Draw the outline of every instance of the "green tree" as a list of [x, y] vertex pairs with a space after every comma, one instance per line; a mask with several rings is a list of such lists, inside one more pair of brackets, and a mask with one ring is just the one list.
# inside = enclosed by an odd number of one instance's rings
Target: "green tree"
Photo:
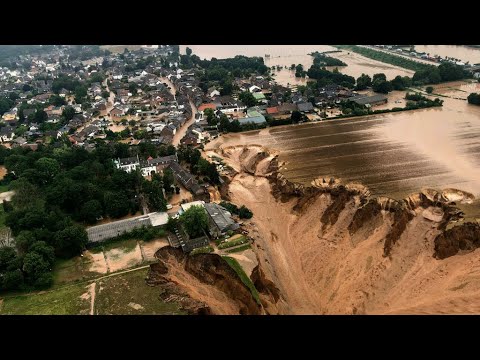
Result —
[[36, 161], [35, 165], [37, 169], [39, 175], [41, 175], [44, 181], [50, 181], [56, 175], [60, 172], [60, 166], [57, 160], [47, 157], [43, 157]]
[[59, 231], [55, 235], [55, 239], [56, 251], [58, 255], [62, 257], [69, 258], [80, 254], [84, 250], [88, 240], [87, 232], [82, 226], [78, 225], [73, 225]]
[[250, 91], [244, 91], [246, 92], [242, 92], [239, 96], [239, 98], [247, 107], [251, 107], [256, 105], [256, 100], [252, 93], [248, 92]]
[[73, 107], [69, 106], [65, 107], [62, 113], [62, 116], [65, 120], [67, 122], [71, 120], [72, 120], [75, 115], [75, 110]]
[[372, 81], [370, 76], [362, 73], [362, 75], [361, 76], [357, 78], [357, 82], [356, 89], [358, 90], [362, 90], [366, 89], [372, 85]]
[[172, 193], [173, 191], [172, 185], [174, 184], [174, 176], [172, 170], [169, 168], [168, 168], [164, 170], [163, 175], [162, 181], [163, 185], [164, 188], [167, 193]]
[[97, 219], [101, 217], [103, 214], [103, 209], [101, 203], [97, 200], [93, 199], [84, 203], [81, 210], [81, 214], [82, 218], [85, 222], [89, 224], [93, 224], [96, 223]]
[[55, 255], [54, 248], [43, 241], [38, 241], [33, 244], [29, 247], [29, 252], [36, 252], [36, 253], [41, 255], [46, 262], [52, 267], [55, 261]]
[[157, 180], [155, 176], [152, 181], [144, 181], [143, 188], [144, 193], [145, 193], [150, 211], [166, 211], [166, 207], [167, 203], [163, 195], [162, 186], [162, 182]]
[[203, 113], [207, 120], [207, 123], [212, 126], [216, 125], [218, 121], [216, 117], [213, 109], [208, 108], [203, 111]]
[[404, 77], [398, 76], [396, 76], [391, 82], [392, 88], [395, 90], [405, 90], [407, 86], [407, 85], [405, 82], [405, 81]]
[[38, 123], [42, 123], [48, 120], [48, 116], [46, 112], [43, 110], [37, 110], [35, 113], [34, 117], [34, 121]]
[[380, 81], [380, 80], [384, 81], [388, 80], [386, 79], [386, 75], [383, 73], [376, 73], [378, 74], [374, 74], [372, 79], [372, 83], [376, 81]]
[[393, 90], [393, 87], [390, 81], [380, 80], [376, 79], [378, 80], [373, 81], [372, 86], [373, 91], [386, 94]]
[[186, 54], [187, 56], [191, 56], [192, 52], [192, 49], [188, 47], [186, 47]]
[[205, 209], [201, 206], [192, 206], [180, 216], [180, 220], [184, 226], [188, 234], [193, 238], [198, 237], [203, 235], [205, 230], [207, 230], [208, 226], [208, 218]]
[[426, 91], [429, 95], [430, 94], [433, 92], [434, 88], [432, 86], [428, 86], [427, 88], [426, 86]]
[[30, 252], [25, 255], [23, 266], [23, 271], [26, 277], [26, 281], [30, 284], [38, 288], [45, 288], [51, 285], [53, 281], [53, 278], [51, 274], [51, 264], [40, 254], [36, 252]]
[[34, 235], [31, 231], [23, 230], [15, 237], [15, 241], [17, 249], [23, 253], [24, 253], [28, 252], [30, 248], [36, 241], [36, 239]]
[[66, 102], [64, 98], [58, 95], [54, 95], [50, 97], [49, 102], [51, 104], [58, 107], [66, 104]]
[[253, 214], [245, 205], [242, 205], [238, 210], [238, 214], [241, 219], [248, 219], [252, 218]]
[[291, 117], [291, 121], [295, 123], [297, 123], [302, 120], [303, 116], [300, 112], [295, 110], [295, 111], [292, 112]]
[[467, 100], [469, 104], [480, 105], [480, 94], [476, 93], [471, 93], [467, 98]]
[[108, 99], [110, 96], [110, 92], [106, 90], [104, 90], [101, 95], [104, 99]]
[[125, 194], [119, 192], [115, 193], [111, 192], [110, 193], [106, 193], [104, 197], [105, 209], [107, 215], [113, 218], [117, 218], [125, 216], [129, 213], [130, 207], [129, 201]]

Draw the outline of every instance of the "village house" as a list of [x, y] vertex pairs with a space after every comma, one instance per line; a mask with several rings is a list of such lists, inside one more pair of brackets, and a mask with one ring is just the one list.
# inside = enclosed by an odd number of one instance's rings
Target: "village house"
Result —
[[298, 111], [304, 113], [308, 113], [313, 112], [314, 108], [311, 102], [307, 102], [303, 103], [297, 103]]
[[114, 162], [117, 167], [118, 168], [127, 172], [135, 171], [139, 166], [140, 168], [140, 161], [137, 154], [137, 156], [136, 157], [132, 157], [115, 160], [114, 161]]
[[118, 119], [124, 116], [125, 116], [125, 111], [119, 107], [114, 107], [110, 112], [110, 117], [114, 119]]
[[388, 100], [386, 96], [381, 94], [377, 94], [369, 96], [369, 95], [351, 97], [346, 100], [351, 101], [352, 101], [360, 105], [364, 105], [368, 107], [372, 106], [373, 105], [383, 104], [387, 103]]
[[226, 209], [218, 204], [214, 203], [205, 203], [204, 207], [208, 215], [209, 221], [209, 229], [210, 233], [213, 237], [217, 238], [226, 234], [229, 230], [234, 231], [238, 229], [239, 225], [233, 220], [230, 212]]
[[216, 106], [216, 110], [218, 110], [225, 114], [231, 114], [239, 112], [241, 112], [247, 108], [240, 100], [236, 100], [232, 98], [234, 97], [228, 96], [220, 96], [222, 97], [217, 97], [212, 103]]
[[0, 139], [3, 143], [10, 142], [12, 141], [15, 135], [14, 133], [14, 129], [10, 127], [4, 127], [0, 128]]
[[176, 154], [162, 157], [155, 158], [149, 157], [146, 161], [141, 163], [141, 167], [142, 175], [145, 176], [153, 175], [155, 173], [162, 173], [165, 168], [169, 167], [172, 162], [177, 162], [178, 158]]

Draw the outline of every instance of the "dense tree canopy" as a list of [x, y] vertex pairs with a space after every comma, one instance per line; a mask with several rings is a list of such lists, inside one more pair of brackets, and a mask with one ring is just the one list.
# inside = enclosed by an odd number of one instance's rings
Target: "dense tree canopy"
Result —
[[195, 238], [204, 235], [204, 231], [208, 230], [208, 217], [205, 210], [202, 206], [192, 206], [187, 210], [180, 216], [180, 220], [189, 236], [192, 238]]
[[359, 77], [357, 79], [356, 89], [358, 90], [362, 90], [366, 89], [372, 85], [372, 81], [370, 76], [362, 73], [363, 74]]

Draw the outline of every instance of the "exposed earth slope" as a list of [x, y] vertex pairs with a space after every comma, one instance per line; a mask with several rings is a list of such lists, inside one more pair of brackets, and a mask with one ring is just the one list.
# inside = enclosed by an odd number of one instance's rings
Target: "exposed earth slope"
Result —
[[[407, 313], [480, 313], [480, 252], [475, 250], [480, 244], [480, 229], [478, 224], [467, 223], [445, 231], [446, 224], [457, 219], [462, 215], [453, 203], [472, 201], [472, 195], [453, 189], [442, 191], [427, 189], [399, 201], [383, 197], [371, 198], [368, 189], [358, 184], [341, 184], [331, 177], [316, 179], [307, 187], [289, 182], [280, 172], [277, 157], [259, 146], [217, 148], [215, 155], [220, 157], [236, 171], [224, 194], [237, 204], [244, 204], [253, 211], [254, 217], [245, 224], [254, 240], [254, 248], [259, 264], [253, 271], [251, 278], [260, 294], [263, 309], [257, 309], [234, 277], [224, 270], [218, 255], [196, 256], [186, 260], [178, 254], [158, 254], [162, 264], [163, 277], [178, 288], [182, 288], [189, 297], [203, 303], [206, 313], [221, 314], [257, 313], [278, 314], [364, 314]], [[189, 262], [197, 264], [193, 268], [205, 267], [206, 271], [194, 271]], [[211, 274], [222, 266], [218, 276]], [[203, 260], [208, 265], [199, 265]]]

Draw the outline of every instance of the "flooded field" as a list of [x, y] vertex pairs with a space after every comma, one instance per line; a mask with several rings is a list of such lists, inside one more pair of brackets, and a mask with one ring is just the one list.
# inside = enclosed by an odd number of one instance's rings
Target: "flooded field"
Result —
[[473, 48], [461, 45], [415, 45], [415, 51], [430, 53], [432, 55], [438, 55], [443, 57], [447, 56], [459, 59], [464, 62], [469, 62], [472, 64], [480, 63], [480, 48]]
[[[220, 138], [208, 146], [244, 144], [260, 144], [278, 151], [280, 160], [285, 162], [282, 172], [291, 180], [309, 184], [315, 177], [331, 175], [340, 178], [346, 182], [359, 182], [368, 186], [374, 195], [383, 195], [400, 198], [426, 187], [441, 188], [453, 187], [472, 192], [477, 198], [480, 194], [480, 109], [461, 100], [442, 98], [445, 102], [443, 108], [436, 108], [339, 120], [326, 121], [301, 125], [272, 128], [240, 134], [230, 134]], [[475, 83], [461, 86], [476, 86]]]
[[[289, 66], [293, 64], [302, 64], [307, 71], [313, 62], [313, 58], [308, 54], [315, 51], [324, 52], [338, 49], [328, 45], [312, 45], [308, 46], [298, 45], [290, 45], [286, 46], [274, 45], [250, 45], [246, 46], [234, 45], [187, 45], [194, 51], [192, 52], [200, 57], [209, 59], [213, 57], [220, 58], [224, 58], [233, 57], [237, 55], [254, 56], [264, 57], [265, 64], [268, 66]], [[342, 52], [329, 54], [330, 56], [338, 58], [349, 65], [345, 67], [338, 67], [339, 71], [346, 74], [357, 78], [363, 73], [373, 76], [373, 74], [381, 72], [385, 74], [389, 80], [398, 75], [405, 76], [413, 76], [413, 71], [408, 70], [363, 57], [353, 52], [343, 51]], [[282, 70], [274, 72], [276, 81], [280, 84], [285, 85], [304, 85], [307, 79], [295, 78], [295, 72], [284, 68]], [[180, 52], [184, 53], [187, 46], [181, 46]], [[335, 67], [327, 67], [330, 71]], [[264, 56], [269, 54], [269, 58]]]

